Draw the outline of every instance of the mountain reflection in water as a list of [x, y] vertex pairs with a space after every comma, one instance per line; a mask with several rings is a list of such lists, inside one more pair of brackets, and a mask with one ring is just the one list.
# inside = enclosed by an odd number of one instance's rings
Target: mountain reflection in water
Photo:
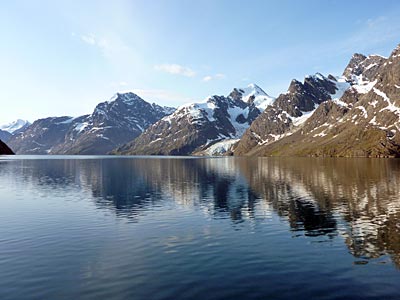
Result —
[[[173, 201], [181, 206], [199, 210], [213, 218], [231, 218], [233, 227], [245, 221], [258, 222], [274, 214], [287, 221], [293, 236], [325, 236], [328, 240], [338, 235], [343, 237], [350, 251], [355, 257], [365, 259], [378, 257], [388, 253], [396, 265], [400, 265], [400, 160], [350, 159], [262, 158], [152, 158], [26, 160], [20, 161], [23, 165], [22, 177], [24, 181], [35, 185], [62, 190], [71, 186], [77, 186], [90, 192], [98, 208], [114, 211], [117, 216], [126, 218], [131, 222], [138, 222], [146, 216], [146, 211], [161, 205], [166, 201]], [[1, 161], [2, 168], [0, 172], [13, 172], [21, 167], [8, 161]]]

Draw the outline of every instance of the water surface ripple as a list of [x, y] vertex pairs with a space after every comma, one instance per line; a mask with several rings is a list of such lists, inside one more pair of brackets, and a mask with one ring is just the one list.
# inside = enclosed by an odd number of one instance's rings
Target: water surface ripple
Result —
[[225, 158], [106, 157], [28, 156], [0, 157], [0, 300], [37, 299], [336, 299], [400, 299], [400, 160], [393, 159]]

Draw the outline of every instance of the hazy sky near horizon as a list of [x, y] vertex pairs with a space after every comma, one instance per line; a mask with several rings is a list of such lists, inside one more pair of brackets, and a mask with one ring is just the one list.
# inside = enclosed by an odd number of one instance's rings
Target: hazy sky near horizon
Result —
[[28, 1], [4, 1], [0, 13], [0, 31], [1, 35], [0, 60], [1, 64], [0, 95], [2, 106], [0, 113], [0, 124], [20, 118], [32, 121], [42, 117], [67, 115], [76, 116], [92, 112], [96, 104], [107, 100], [119, 91], [133, 91], [149, 102], [175, 106], [188, 102], [201, 100], [212, 94], [227, 94], [235, 87], [243, 87], [255, 82], [272, 96], [285, 92], [292, 78], [302, 80], [305, 75], [317, 73], [340, 75], [354, 52], [369, 54], [377, 53], [386, 56], [400, 43], [400, 1], [336, 1], [306, 0], [302, 1], [210, 0], [189, 1], [179, 0], [126, 1], [122, 0], [108, 1]]

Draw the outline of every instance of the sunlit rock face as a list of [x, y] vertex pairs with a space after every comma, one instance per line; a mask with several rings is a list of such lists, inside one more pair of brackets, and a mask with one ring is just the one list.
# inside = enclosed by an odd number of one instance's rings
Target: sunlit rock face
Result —
[[257, 117], [263, 111], [276, 100], [271, 97], [255, 84], [251, 84], [246, 88], [234, 88], [232, 92], [227, 96], [211, 96], [200, 102], [191, 103], [181, 106], [172, 114], [163, 118], [145, 131], [137, 138], [130, 143], [119, 148], [114, 152], [119, 154], [150, 155], [226, 155], [230, 153], [233, 146]]
[[71, 117], [67, 116], [46, 118], [37, 120], [23, 131], [10, 138], [10, 144], [18, 154], [106, 154], [115, 148], [128, 142], [140, 135], [145, 129], [163, 117], [173, 112], [174, 108], [166, 107], [162, 107], [156, 104], [151, 104], [145, 101], [134, 93], [118, 93], [108, 101], [98, 104], [92, 114], [75, 117]]
[[[295, 116], [287, 109], [267, 110], [256, 119], [241, 139], [234, 151], [236, 155], [275, 156], [334, 156], [357, 157], [400, 157], [400, 60], [399, 47], [397, 47], [388, 58], [377, 55], [365, 56], [357, 53], [353, 56], [341, 77], [328, 76], [327, 80], [334, 84], [335, 95], [325, 88], [331, 94], [324, 97], [326, 101], [321, 104], [297, 126], [293, 120]], [[283, 99], [295, 91], [310, 101], [316, 98], [301, 90], [299, 82], [293, 81], [287, 93], [282, 95], [277, 99]], [[276, 120], [277, 113], [282, 116]]]

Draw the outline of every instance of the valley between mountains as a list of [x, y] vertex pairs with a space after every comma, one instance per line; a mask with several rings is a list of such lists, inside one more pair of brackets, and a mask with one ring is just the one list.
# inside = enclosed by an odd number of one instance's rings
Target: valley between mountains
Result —
[[110, 154], [133, 155], [200, 155], [213, 156], [224, 155], [247, 156], [319, 156], [342, 157], [400, 157], [400, 49], [400, 45], [388, 56], [354, 54], [341, 76], [319, 73], [308, 76], [301, 81], [294, 79], [289, 83], [288, 90], [275, 98], [254, 83], [244, 88], [235, 88], [227, 95], [213, 95], [201, 102], [191, 103], [175, 108], [150, 104], [134, 93], [118, 93], [110, 100], [97, 105], [92, 114], [75, 117], [66, 116], [38, 119], [31, 124], [21, 120], [15, 128], [1, 126], [0, 137], [16, 154], [80, 154], [91, 155]]

